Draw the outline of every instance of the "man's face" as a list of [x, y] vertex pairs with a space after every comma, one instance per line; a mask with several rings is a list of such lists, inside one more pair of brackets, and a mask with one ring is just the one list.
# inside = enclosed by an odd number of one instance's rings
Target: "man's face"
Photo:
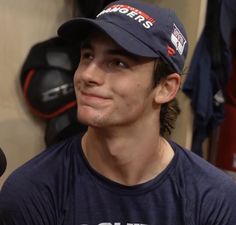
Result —
[[150, 117], [150, 115], [154, 115], [153, 102], [154, 95], [153, 80], [154, 60], [149, 58], [139, 57], [129, 54], [121, 48], [111, 39], [106, 35], [99, 32], [89, 38], [83, 45], [81, 49], [81, 54], [80, 63], [74, 77], [75, 90], [77, 98], [78, 108], [78, 119], [82, 122], [93, 127], [104, 127], [129, 126], [136, 123], [145, 123]]

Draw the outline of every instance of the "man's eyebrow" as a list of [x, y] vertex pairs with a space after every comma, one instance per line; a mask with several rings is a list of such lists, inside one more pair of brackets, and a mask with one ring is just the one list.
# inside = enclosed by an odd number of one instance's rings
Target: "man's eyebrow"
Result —
[[[112, 49], [108, 49], [104, 52], [108, 55], [112, 55], [125, 57], [129, 58], [134, 61], [137, 62], [141, 61], [140, 60], [140, 57], [128, 52], [125, 50], [121, 48], [110, 48]], [[81, 44], [81, 50], [86, 49], [94, 49], [90, 39], [88, 39], [84, 40]]]
[[133, 59], [135, 61], [139, 61], [140, 57], [126, 51], [126, 50], [121, 49], [117, 48], [119, 49], [109, 49], [105, 52], [107, 52], [107, 54], [112, 55], [116, 55], [125, 57]]

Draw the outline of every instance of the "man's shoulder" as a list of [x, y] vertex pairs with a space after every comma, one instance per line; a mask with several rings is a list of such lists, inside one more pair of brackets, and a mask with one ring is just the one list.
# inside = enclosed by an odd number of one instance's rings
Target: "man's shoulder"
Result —
[[195, 185], [201, 187], [199, 188], [204, 188], [211, 187], [219, 191], [222, 189], [224, 190], [229, 188], [234, 187], [236, 192], [236, 182], [227, 174], [222, 170], [218, 168], [211, 163], [196, 154], [195, 153], [180, 146], [175, 143], [172, 143], [172, 144], [178, 153], [178, 172], [183, 174], [187, 185]]
[[173, 178], [179, 192], [184, 200], [190, 216], [194, 221], [200, 219], [203, 224], [208, 224], [209, 220], [214, 221], [212, 224], [235, 224], [236, 219], [235, 215], [236, 209], [235, 200], [236, 202], [236, 182], [227, 174], [204, 159], [192, 152], [181, 147], [176, 144], [173, 144], [178, 156], [175, 170], [173, 174]]
[[73, 137], [65, 140], [61, 142], [51, 146], [47, 148], [37, 155], [25, 163], [14, 171], [12, 173], [7, 179], [3, 186], [3, 189], [8, 186], [15, 187], [21, 186], [21, 188], [29, 188], [30, 185], [36, 185], [39, 183], [49, 182], [53, 179], [60, 173], [65, 172], [65, 170], [68, 170], [72, 159], [73, 159], [75, 154], [79, 151], [80, 141], [77, 137]]
[[[14, 171], [7, 179], [3, 185], [0, 194], [0, 217], [3, 215], [17, 220], [24, 221], [25, 218], [30, 220], [31, 215], [43, 215], [46, 217], [55, 217], [54, 213], [61, 210], [70, 190], [73, 186], [73, 180], [70, 175], [73, 168], [74, 170], [76, 166], [75, 159], [78, 151], [79, 153], [80, 141], [77, 137], [73, 137], [48, 148]], [[56, 209], [51, 210], [53, 206]]]

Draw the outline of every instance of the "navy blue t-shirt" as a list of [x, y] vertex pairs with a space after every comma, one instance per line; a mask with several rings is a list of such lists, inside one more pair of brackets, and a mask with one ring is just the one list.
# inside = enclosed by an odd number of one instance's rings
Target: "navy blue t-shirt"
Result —
[[236, 225], [236, 184], [230, 177], [190, 151], [185, 150], [173, 142], [170, 143], [175, 152], [174, 158], [165, 170], [154, 179], [140, 185], [130, 186], [121, 185], [106, 178], [92, 169], [86, 159], [81, 149], [81, 141], [79, 137], [73, 137], [46, 150], [15, 171], [7, 180], [3, 186], [0, 195], [0, 225], [7, 225]]

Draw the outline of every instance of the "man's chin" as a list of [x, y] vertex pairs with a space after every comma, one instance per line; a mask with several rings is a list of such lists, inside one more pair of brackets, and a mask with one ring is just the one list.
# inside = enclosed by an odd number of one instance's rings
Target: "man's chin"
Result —
[[101, 118], [97, 116], [91, 115], [88, 114], [84, 115], [78, 113], [77, 117], [79, 122], [87, 126], [99, 128], [101, 128], [105, 126], [105, 121]]

